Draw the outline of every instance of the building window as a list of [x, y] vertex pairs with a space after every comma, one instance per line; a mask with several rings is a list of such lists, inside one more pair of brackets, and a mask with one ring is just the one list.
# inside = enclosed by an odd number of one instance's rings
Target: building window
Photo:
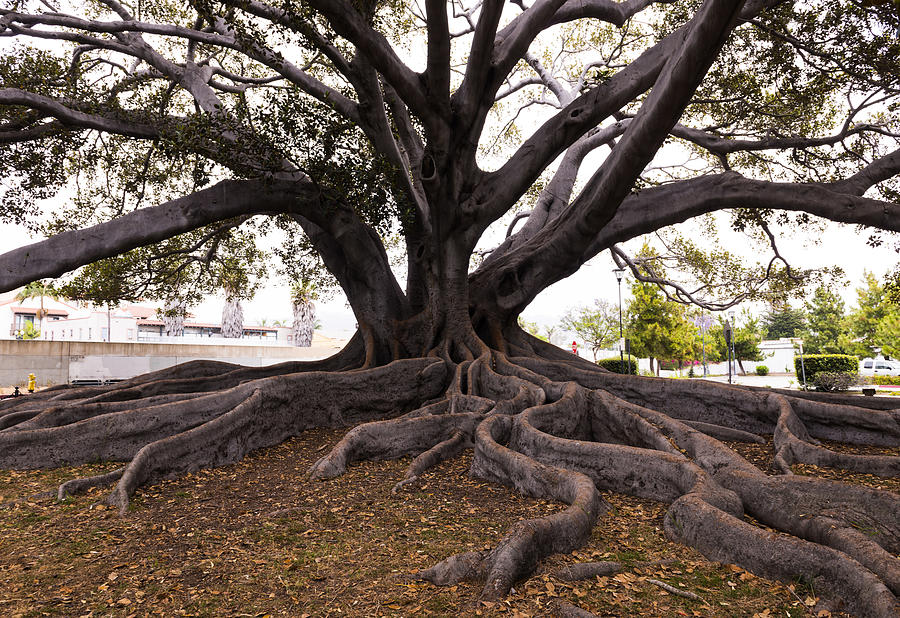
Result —
[[105, 341], [109, 341], [108, 336], [108, 332], [109, 332], [107, 327], [101, 327], [101, 340]]
[[130, 340], [134, 338], [133, 331], [133, 329], [128, 329], [127, 332], [127, 338]]
[[89, 327], [88, 330], [88, 340], [91, 340], [92, 338], [92, 328]]
[[83, 339], [83, 329], [81, 328], [79, 328], [79, 339]]
[[34, 324], [35, 314], [23, 314], [16, 313], [14, 316], [14, 324], [15, 330], [22, 330], [26, 328], [26, 324], [30, 323]]
[[69, 336], [71, 339], [74, 335], [73, 334], [73, 329], [70, 329], [69, 332]]

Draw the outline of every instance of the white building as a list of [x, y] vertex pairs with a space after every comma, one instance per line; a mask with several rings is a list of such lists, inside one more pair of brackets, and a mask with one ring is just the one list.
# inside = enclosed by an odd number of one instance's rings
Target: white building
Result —
[[44, 328], [41, 334], [41, 339], [56, 341], [107, 341], [130, 342], [137, 341], [138, 326], [136, 317], [123, 309], [115, 308], [109, 311], [99, 311], [95, 309], [86, 309], [62, 319], [44, 323]]
[[765, 340], [759, 343], [759, 348], [764, 360], [755, 363], [744, 361], [745, 369], [749, 372], [755, 369], [756, 365], [764, 365], [768, 368], [770, 373], [794, 373], [794, 358], [796, 354], [794, 340], [790, 338], [783, 338], [775, 340]]
[[110, 310], [43, 297], [43, 324], [40, 317], [41, 298], [15, 300], [17, 290], [0, 296], [0, 338], [7, 339], [21, 338], [21, 333], [29, 322], [41, 330], [40, 339], [54, 341], [95, 341], [169, 343], [213, 343], [235, 345], [292, 345], [293, 333], [290, 327], [274, 326], [244, 325], [242, 338], [226, 340], [221, 336], [221, 324], [193, 321], [190, 313], [184, 323], [184, 334], [176, 338], [164, 335], [164, 322], [158, 317], [157, 308], [137, 305], [124, 305]]
[[17, 290], [0, 295], [0, 339], [16, 339], [29, 322], [37, 329], [49, 327], [53, 323], [84, 311], [73, 304], [48, 297], [43, 297], [43, 319], [41, 319], [41, 298], [32, 298], [17, 300], [16, 296], [20, 290]]

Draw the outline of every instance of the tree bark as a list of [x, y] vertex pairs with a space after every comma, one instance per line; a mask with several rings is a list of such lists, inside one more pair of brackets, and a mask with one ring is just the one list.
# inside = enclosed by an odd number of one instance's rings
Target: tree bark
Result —
[[293, 303], [293, 321], [292, 325], [294, 345], [300, 347], [310, 347], [312, 343], [314, 329], [315, 315], [315, 305], [310, 301], [302, 301]]
[[221, 329], [222, 336], [225, 338], [242, 338], [243, 334], [243, 311], [239, 299], [233, 296], [228, 296], [223, 309]]

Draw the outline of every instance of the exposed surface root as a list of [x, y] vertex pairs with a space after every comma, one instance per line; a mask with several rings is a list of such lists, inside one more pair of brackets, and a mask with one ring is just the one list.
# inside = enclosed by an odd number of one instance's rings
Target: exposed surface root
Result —
[[759, 575], [784, 581], [811, 581], [817, 590], [828, 590], [830, 598], [843, 601], [847, 609], [855, 615], [888, 617], [896, 615], [896, 599], [876, 575], [842, 552], [783, 534], [768, 532], [744, 522], [713, 507], [696, 495], [687, 494], [671, 505], [665, 520], [666, 532], [673, 538], [689, 544], [711, 559], [735, 563]]
[[469, 579], [484, 580], [483, 599], [494, 599], [505, 596], [516, 582], [530, 574], [540, 559], [552, 553], [569, 552], [584, 543], [597, 517], [605, 508], [605, 503], [593, 483], [582, 474], [541, 464], [501, 445], [508, 440], [513, 419], [506, 416], [491, 416], [480, 425], [476, 433], [476, 448], [471, 474], [479, 478], [509, 485], [530, 496], [551, 498], [570, 504], [565, 511], [541, 518], [516, 523], [495, 549], [486, 553], [472, 552], [448, 558], [418, 575], [423, 579], [442, 584]]
[[554, 615], [560, 618], [596, 618], [597, 615], [565, 601], [557, 600], [554, 609]]
[[49, 401], [57, 404], [79, 400], [82, 404], [115, 401], [135, 401], [155, 395], [168, 395], [182, 393], [199, 393], [226, 389], [245, 381], [297, 373], [343, 371], [361, 367], [364, 354], [361, 337], [357, 333], [342, 350], [329, 358], [313, 361], [293, 361], [260, 367], [247, 367], [230, 363], [208, 360], [191, 361], [131, 378], [117, 383], [100, 386], [80, 387], [69, 385], [58, 385], [19, 398], [0, 401], [0, 419], [12, 411], [47, 410]]
[[[465, 338], [436, 345], [430, 358], [396, 361], [380, 368], [337, 372], [311, 371], [297, 364], [248, 369], [207, 362], [189, 366], [186, 374], [168, 370], [112, 387], [55, 390], [23, 403], [0, 406], [0, 466], [37, 467], [106, 459], [126, 461], [125, 467], [113, 473], [71, 481], [59, 487], [58, 497], [119, 480], [108, 501], [124, 511], [133, 492], [145, 483], [239, 460], [249, 451], [278, 443], [311, 427], [354, 425], [308, 472], [314, 480], [338, 477], [355, 461], [412, 457], [404, 475], [394, 486], [395, 494], [439, 463], [474, 447], [471, 476], [564, 504], [556, 512], [515, 523], [492, 549], [452, 555], [417, 575], [440, 586], [468, 580], [482, 583], [482, 599], [498, 599], [531, 574], [549, 554], [572, 551], [584, 543], [606, 506], [599, 491], [612, 491], [668, 503], [665, 533], [716, 560], [733, 563], [766, 578], [810, 582], [837, 607], [861, 616], [895, 616], [900, 586], [900, 496], [886, 491], [790, 474], [792, 463], [809, 463], [895, 478], [900, 471], [900, 418], [895, 410], [845, 397], [827, 398], [729, 386], [698, 380], [669, 380], [617, 375], [519, 336], [493, 351]], [[762, 444], [772, 434], [777, 475], [769, 476], [722, 441]], [[620, 567], [614, 563], [586, 563], [556, 574], [563, 579], [610, 574]], [[823, 447], [821, 439], [863, 446], [880, 454], [850, 454]]]
[[622, 570], [622, 566], [619, 562], [604, 561], [599, 562], [593, 562], [573, 564], [553, 571], [552, 575], [564, 581], [578, 581], [603, 576], [609, 576]]
[[73, 479], [61, 484], [58, 489], [57, 494], [57, 499], [61, 501], [67, 497], [76, 495], [85, 492], [90, 488], [111, 485], [120, 479], [125, 471], [125, 467], [123, 467], [108, 473], [94, 476]]
[[33, 417], [15, 425], [14, 429], [18, 431], [54, 427], [71, 424], [86, 419], [121, 411], [134, 410], [185, 401], [203, 396], [205, 393], [191, 393], [180, 395], [163, 395], [144, 398], [134, 401], [113, 402], [105, 403], [85, 403], [78, 401], [56, 403], [42, 411], [36, 410]]
[[[99, 459], [129, 461], [108, 501], [123, 510], [127, 508], [129, 497], [141, 484], [157, 479], [175, 476], [204, 467], [220, 465], [236, 461], [249, 451], [278, 443], [309, 428], [323, 426], [340, 426], [404, 412], [444, 390], [447, 372], [444, 363], [421, 359], [396, 362], [373, 370], [339, 373], [305, 373], [271, 377], [244, 383], [220, 393], [200, 397], [178, 398], [174, 402], [111, 412], [61, 426], [37, 429], [9, 430], [0, 433], [0, 460], [5, 467], [44, 467], [66, 463], [82, 463]], [[95, 479], [82, 479], [60, 489], [64, 493], [99, 481]]]
[[393, 459], [408, 455], [427, 452], [434, 446], [451, 440], [455, 434], [471, 435], [481, 417], [475, 413], [432, 415], [373, 422], [357, 426], [352, 430], [325, 456], [313, 465], [309, 472], [311, 479], [324, 479], [333, 478], [344, 473], [349, 463], [365, 459]]
[[[775, 461], [784, 473], [791, 474], [790, 466], [795, 463], [802, 463], [839, 468], [887, 477], [900, 476], [900, 457], [872, 455], [855, 455], [838, 453], [810, 442], [810, 438], [805, 424], [794, 411], [793, 407], [786, 397], [778, 397], [780, 413], [774, 436], [776, 452]], [[807, 408], [809, 404], [797, 402], [798, 407]]]
[[413, 483], [428, 469], [440, 463], [457, 455], [471, 445], [471, 431], [457, 430], [451, 437], [441, 442], [414, 458], [402, 480], [392, 488], [392, 493], [396, 494], [400, 489]]
[[695, 421], [684, 420], [684, 424], [710, 436], [720, 440], [746, 442], [761, 444], [765, 444], [766, 440], [760, 436], [752, 433], [717, 425]]

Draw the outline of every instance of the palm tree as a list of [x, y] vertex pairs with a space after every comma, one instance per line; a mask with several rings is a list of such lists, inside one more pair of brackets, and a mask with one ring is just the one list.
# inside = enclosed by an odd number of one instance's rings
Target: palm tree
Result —
[[291, 301], [293, 313], [293, 327], [294, 345], [300, 347], [311, 347], [315, 321], [315, 306], [312, 301], [318, 297], [315, 288], [315, 284], [309, 281], [301, 281], [291, 286]]
[[40, 299], [40, 308], [38, 312], [39, 325], [37, 330], [42, 331], [42, 322], [45, 314], [44, 305], [44, 297], [48, 297], [54, 300], [58, 300], [59, 294], [57, 290], [50, 285], [38, 280], [28, 284], [16, 295], [15, 299], [20, 302], [27, 299], [36, 297]]
[[226, 301], [223, 310], [221, 330], [223, 338], [241, 338], [243, 334], [243, 311], [240, 302], [239, 294], [226, 287]]
[[230, 255], [222, 260], [222, 271], [220, 275], [220, 283], [225, 294], [225, 305], [223, 309], [221, 332], [224, 338], [241, 338], [243, 334], [243, 312], [240, 300], [252, 298], [256, 286], [251, 281], [250, 273], [247, 267], [238, 259]]
[[162, 311], [162, 317], [164, 324], [164, 332], [166, 336], [184, 336], [184, 322], [187, 312], [187, 307], [184, 300], [176, 297], [166, 299], [164, 308]]

